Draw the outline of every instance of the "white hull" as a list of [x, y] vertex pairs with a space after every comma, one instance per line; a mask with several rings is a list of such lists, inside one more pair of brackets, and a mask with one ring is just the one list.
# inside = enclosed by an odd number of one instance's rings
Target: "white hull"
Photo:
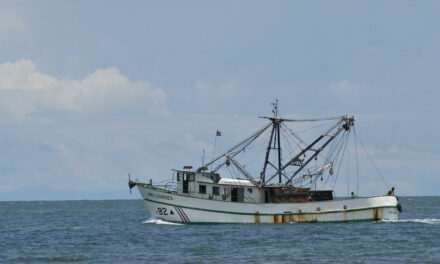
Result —
[[386, 220], [398, 220], [398, 202], [396, 196], [379, 196], [362, 198], [338, 200], [322, 201], [315, 201], [300, 203], [248, 203], [221, 201], [191, 197], [161, 190], [145, 184], [136, 184], [142, 196], [145, 201], [150, 214], [155, 217], [166, 221], [186, 223], [272, 223], [295, 222], [340, 222]]

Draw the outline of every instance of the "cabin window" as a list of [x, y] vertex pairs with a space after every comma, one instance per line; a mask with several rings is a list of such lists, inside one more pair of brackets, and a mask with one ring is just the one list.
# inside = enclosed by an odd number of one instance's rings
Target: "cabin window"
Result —
[[176, 178], [178, 183], [180, 180], [180, 173], [177, 173], [177, 177]]
[[218, 186], [214, 186], [213, 185], [212, 190], [213, 195], [219, 195], [220, 193], [220, 188]]
[[199, 185], [199, 193], [204, 193], [202, 194], [206, 193], [206, 185]]

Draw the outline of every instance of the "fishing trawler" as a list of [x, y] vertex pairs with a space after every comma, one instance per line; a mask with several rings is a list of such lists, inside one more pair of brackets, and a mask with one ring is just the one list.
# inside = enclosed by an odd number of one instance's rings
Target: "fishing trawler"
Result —
[[[354, 128], [355, 116], [341, 116], [332, 118], [310, 119], [293, 119], [281, 118], [278, 112], [278, 100], [273, 106], [273, 116], [262, 118], [268, 121], [263, 127], [209, 162], [194, 170], [191, 165], [179, 170], [173, 170], [173, 178], [170, 182], [160, 185], [149, 183], [134, 182], [129, 179], [130, 190], [136, 186], [145, 202], [149, 212], [152, 216], [166, 221], [182, 223], [281, 223], [304, 222], [336, 222], [396, 220], [401, 209], [398, 199], [393, 193], [379, 196], [335, 198], [333, 188], [340, 169], [350, 133]], [[317, 137], [308, 142], [286, 124], [298, 124], [302, 122], [324, 122], [331, 125], [319, 133]], [[251, 152], [259, 149], [250, 161], [243, 158]], [[266, 143], [257, 142], [264, 134]], [[260, 157], [262, 161], [259, 166], [254, 164]], [[285, 142], [283, 136], [290, 139]], [[224, 177], [229, 171], [230, 177]], [[253, 145], [260, 146], [253, 149]], [[217, 131], [217, 137], [221, 132]]]

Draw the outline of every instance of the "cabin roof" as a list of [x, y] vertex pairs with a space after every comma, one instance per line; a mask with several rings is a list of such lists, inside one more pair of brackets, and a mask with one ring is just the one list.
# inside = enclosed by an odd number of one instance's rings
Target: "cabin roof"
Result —
[[223, 178], [222, 177], [218, 183], [220, 184], [231, 185], [251, 186], [254, 186], [249, 180], [241, 179]]

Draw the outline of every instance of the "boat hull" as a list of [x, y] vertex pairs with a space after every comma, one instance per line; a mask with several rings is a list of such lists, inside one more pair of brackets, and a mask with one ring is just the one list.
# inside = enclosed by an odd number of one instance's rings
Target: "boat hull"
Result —
[[394, 196], [378, 196], [362, 198], [325, 201], [315, 201], [300, 203], [250, 203], [230, 202], [206, 199], [196, 198], [158, 189], [150, 185], [137, 183], [137, 187], [146, 203], [149, 213], [155, 217], [167, 221], [185, 223], [279, 223], [302, 222], [344, 222], [363, 221], [394, 220], [398, 220], [398, 199]]

